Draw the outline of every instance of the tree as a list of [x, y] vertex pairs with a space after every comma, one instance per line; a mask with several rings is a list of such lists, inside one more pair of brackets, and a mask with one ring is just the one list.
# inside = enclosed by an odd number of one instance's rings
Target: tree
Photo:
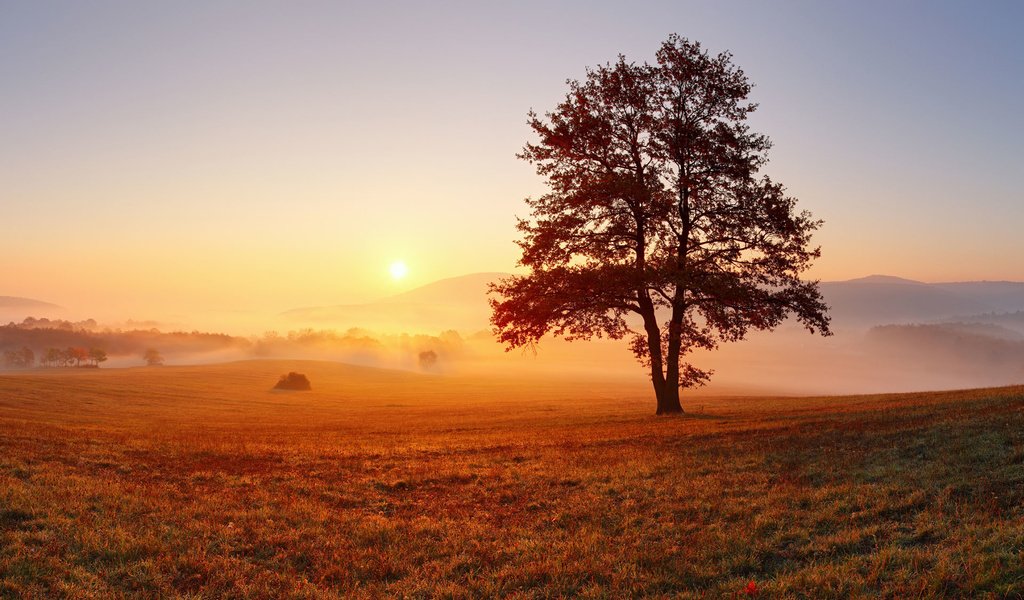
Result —
[[4, 365], [8, 368], [29, 368], [33, 366], [35, 362], [35, 355], [33, 351], [27, 347], [23, 347], [19, 350], [8, 350], [4, 352]]
[[70, 347], [65, 351], [68, 358], [68, 363], [74, 361], [76, 367], [80, 367], [82, 362], [89, 359], [89, 353], [88, 349], [81, 347]]
[[519, 157], [531, 163], [546, 181], [548, 192], [527, 200], [531, 217], [519, 220], [521, 259], [529, 274], [506, 278], [491, 286], [494, 331], [508, 349], [534, 346], [548, 331], [570, 340], [607, 336], [616, 340], [629, 336], [632, 351], [650, 371], [659, 414], [682, 412], [679, 389], [704, 384], [712, 373], [682, 360], [693, 351], [743, 339], [750, 330], [771, 330], [791, 314], [810, 331], [830, 335], [828, 313], [815, 281], [802, 281], [800, 276], [821, 253], [809, 243], [820, 223], [808, 211], [797, 212], [795, 199], [761, 171], [767, 161], [768, 137], [751, 131], [746, 121], [757, 106], [747, 101], [752, 86], [727, 52], [713, 56], [695, 42], [673, 35], [659, 48], [656, 65], [629, 63], [625, 58], [587, 71], [584, 81], [571, 81], [564, 102], [542, 117], [531, 110], [528, 122], [538, 139], [527, 144]]
[[64, 360], [63, 351], [57, 348], [50, 347], [45, 349], [42, 358], [43, 365], [49, 367], [62, 366], [63, 360]]
[[35, 353], [31, 349], [26, 346], [23, 346], [20, 352], [21, 358], [21, 365], [25, 368], [30, 368], [34, 366], [36, 360]]
[[100, 363], [108, 360], [107, 354], [104, 350], [97, 348], [91, 348], [89, 351], [89, 359], [94, 366], [98, 367]]
[[163, 365], [164, 359], [160, 352], [153, 348], [148, 348], [143, 354], [143, 358], [146, 362], [148, 366], [158, 366]]
[[418, 362], [421, 369], [430, 370], [437, 364], [438, 358], [438, 354], [433, 350], [426, 350], [418, 353]]
[[22, 357], [19, 351], [12, 350], [4, 351], [4, 365], [8, 368], [20, 368]]

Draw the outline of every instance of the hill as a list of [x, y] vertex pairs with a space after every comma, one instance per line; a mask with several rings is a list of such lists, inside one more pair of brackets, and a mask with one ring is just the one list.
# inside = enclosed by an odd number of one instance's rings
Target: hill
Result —
[[958, 282], [933, 284], [938, 288], [953, 294], [969, 297], [985, 307], [984, 312], [1014, 312], [1024, 310], [1024, 283], [1003, 281], [995, 282], [979, 281], [977, 282]]
[[344, 328], [357, 327], [383, 331], [425, 331], [434, 332], [451, 329], [467, 332], [475, 332], [488, 327], [490, 311], [486, 296], [487, 287], [489, 283], [507, 275], [503, 273], [477, 273], [458, 277], [443, 279], [394, 296], [371, 303], [302, 308], [286, 311], [281, 315], [292, 321]]
[[[210, 366], [0, 374], [0, 597], [605, 597], [743, 597], [748, 588], [765, 597], [1019, 597], [1024, 591], [1024, 388], [837, 398], [686, 398], [689, 417], [655, 419], [647, 390], [589, 380], [437, 377], [319, 362], [252, 361]], [[307, 373], [314, 390], [297, 394], [270, 391], [281, 373]]]
[[[835, 282], [823, 282], [820, 287], [826, 302], [830, 305], [834, 323], [838, 326], [854, 326], [861, 327], [881, 324], [918, 322], [945, 318], [960, 314], [970, 314], [990, 310], [990, 306], [984, 300], [984, 295], [978, 293], [975, 284], [964, 284], [955, 289], [948, 289], [938, 284], [929, 284], [894, 277], [872, 276], [866, 278]], [[1024, 288], [1018, 299], [1024, 309]]]
[[879, 364], [899, 365], [902, 370], [928, 371], [945, 378], [959, 375], [973, 381], [1019, 382], [1024, 380], [1024, 336], [1016, 331], [996, 325], [979, 323], [943, 323], [939, 324], [890, 325], [871, 328], [866, 337], [867, 345]]
[[[998, 282], [925, 283], [891, 276], [874, 275], [846, 281], [822, 282], [821, 288], [836, 326], [862, 328], [885, 324], [926, 322], [982, 313], [1024, 311], [1024, 283]], [[325, 326], [434, 332], [446, 329], [473, 332], [488, 328], [490, 311], [486, 296], [487, 283], [508, 275], [503, 273], [481, 273], [441, 280], [404, 293], [372, 303], [296, 309], [283, 313], [289, 320]]]
[[9, 296], [0, 296], [0, 324], [14, 321], [18, 322], [30, 316], [38, 317], [59, 315], [64, 311], [63, 307], [44, 301], [28, 298]]
[[0, 296], [0, 308], [24, 308], [57, 309], [62, 308], [55, 304], [38, 300], [26, 298], [9, 296]]
[[489, 284], [510, 275], [502, 272], [486, 272], [442, 279], [391, 297], [381, 301], [387, 304], [413, 303], [422, 304], [438, 303], [443, 304], [477, 304], [481, 296], [485, 296]]

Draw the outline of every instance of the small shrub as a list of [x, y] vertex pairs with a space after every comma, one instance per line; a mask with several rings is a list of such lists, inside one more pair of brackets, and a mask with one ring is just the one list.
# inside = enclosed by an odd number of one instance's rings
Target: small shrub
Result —
[[278, 382], [273, 389], [291, 390], [306, 391], [311, 390], [311, 385], [306, 375], [295, 372], [291, 372], [281, 376]]

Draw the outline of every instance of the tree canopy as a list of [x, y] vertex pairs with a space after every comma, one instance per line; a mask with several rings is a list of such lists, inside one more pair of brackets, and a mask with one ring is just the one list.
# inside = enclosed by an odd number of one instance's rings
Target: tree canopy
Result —
[[815, 282], [800, 279], [820, 252], [810, 239], [820, 224], [764, 172], [770, 139], [750, 129], [746, 119], [758, 106], [748, 101], [752, 85], [726, 52], [712, 56], [697, 43], [674, 35], [661, 45], [654, 64], [628, 62], [622, 55], [617, 61], [588, 70], [583, 81], [570, 80], [564, 101], [542, 117], [531, 110], [528, 122], [537, 140], [527, 143], [519, 157], [533, 164], [548, 186], [547, 194], [525, 200], [532, 214], [518, 222], [522, 264], [529, 274], [504, 279], [492, 286], [492, 323], [498, 338], [510, 348], [534, 345], [548, 332], [571, 340], [605, 336], [629, 339], [633, 352], [650, 370], [659, 414], [681, 412], [679, 389], [704, 384], [712, 374], [681, 359], [696, 349], [715, 349], [720, 343], [743, 339], [750, 330], [773, 329], [791, 315], [813, 332], [830, 333], [826, 307]]
[[164, 364], [164, 358], [160, 352], [153, 348], [147, 348], [141, 357], [146, 361], [147, 366], [159, 366]]

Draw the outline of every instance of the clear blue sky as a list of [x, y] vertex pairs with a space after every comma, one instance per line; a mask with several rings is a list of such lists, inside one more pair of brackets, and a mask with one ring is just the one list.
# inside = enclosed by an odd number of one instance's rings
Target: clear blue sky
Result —
[[[565, 91], [564, 81], [620, 54], [647, 61], [670, 32], [698, 40], [712, 51], [729, 50], [755, 84], [756, 127], [776, 142], [767, 171], [827, 224], [817, 238], [825, 254], [813, 274], [826, 280], [885, 273], [926, 280], [1024, 279], [1024, 196], [1019, 185], [1024, 133], [1024, 2], [555, 2], [507, 3], [173, 2], [0, 2], [0, 293], [143, 314], [139, 308], [285, 308], [367, 299], [438, 278], [477, 271], [510, 271], [516, 259], [514, 215], [526, 213], [522, 198], [542, 191], [541, 181], [513, 156], [528, 138], [526, 111], [551, 109]], [[405, 259], [410, 277], [397, 284], [388, 279], [388, 265]]]

